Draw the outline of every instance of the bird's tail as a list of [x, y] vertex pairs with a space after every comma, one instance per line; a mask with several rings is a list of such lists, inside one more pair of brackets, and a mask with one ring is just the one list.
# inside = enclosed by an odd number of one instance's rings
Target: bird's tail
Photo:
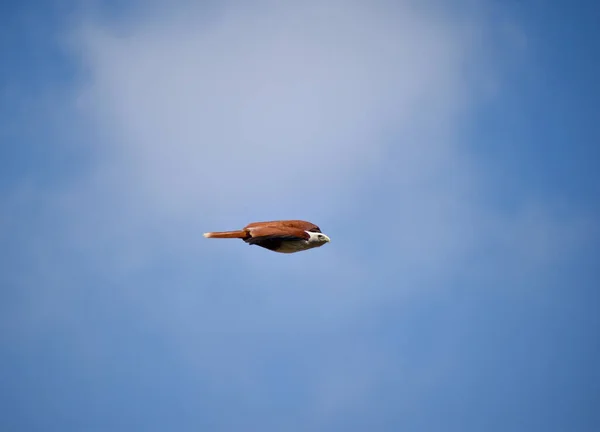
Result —
[[204, 237], [209, 238], [238, 238], [242, 239], [246, 238], [248, 234], [245, 230], [236, 230], [234, 231], [217, 232], [213, 232], [203, 233]]

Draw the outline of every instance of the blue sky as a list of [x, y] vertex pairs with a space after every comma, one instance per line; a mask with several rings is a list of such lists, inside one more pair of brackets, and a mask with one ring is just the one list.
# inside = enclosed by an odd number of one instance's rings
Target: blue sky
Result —
[[[0, 48], [0, 245], [0, 429], [13, 431], [250, 430], [592, 431], [600, 428], [600, 339], [598, 333], [599, 230], [598, 113], [600, 62], [596, 25], [600, 13], [595, 3], [461, 1], [431, 2], [131, 2], [27, 2], [1, 5]], [[331, 244], [302, 254], [280, 255], [239, 242], [203, 239], [202, 232], [237, 228], [251, 221], [297, 217], [315, 222], [332, 238]]]

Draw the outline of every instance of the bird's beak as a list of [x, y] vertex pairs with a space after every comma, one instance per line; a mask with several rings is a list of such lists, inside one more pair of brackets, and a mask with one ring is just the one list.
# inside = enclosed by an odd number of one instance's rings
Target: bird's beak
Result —
[[326, 242], [330, 242], [330, 238], [326, 235], [324, 235], [325, 239]]

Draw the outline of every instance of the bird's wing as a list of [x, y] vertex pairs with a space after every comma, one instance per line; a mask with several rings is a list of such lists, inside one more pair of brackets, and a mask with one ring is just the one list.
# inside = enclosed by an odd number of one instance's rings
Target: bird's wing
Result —
[[276, 226], [270, 226], [259, 226], [248, 228], [250, 236], [246, 241], [251, 244], [259, 242], [263, 240], [271, 239], [288, 240], [308, 240], [310, 237], [307, 232], [299, 228]]
[[249, 229], [254, 229], [260, 227], [272, 227], [284, 229], [288, 229], [292, 228], [299, 229], [303, 231], [321, 232], [320, 228], [316, 225], [310, 222], [299, 220], [279, 220], [275, 221], [254, 222], [249, 224], [244, 228]]

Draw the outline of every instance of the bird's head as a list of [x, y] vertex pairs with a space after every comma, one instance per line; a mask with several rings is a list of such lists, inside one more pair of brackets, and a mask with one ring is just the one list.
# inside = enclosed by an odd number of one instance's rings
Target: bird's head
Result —
[[330, 242], [330, 238], [326, 235], [322, 233], [318, 232], [308, 232], [308, 233], [310, 237], [307, 241], [311, 244], [314, 244], [314, 246], [321, 246], [325, 244], [326, 243]]

